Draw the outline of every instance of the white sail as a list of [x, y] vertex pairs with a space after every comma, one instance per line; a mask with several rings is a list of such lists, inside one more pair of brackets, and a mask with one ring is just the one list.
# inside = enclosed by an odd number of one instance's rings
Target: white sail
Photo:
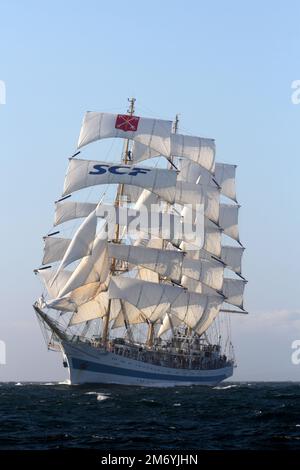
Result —
[[139, 142], [135, 141], [133, 144], [131, 153], [132, 155], [132, 163], [136, 163], [148, 159], [154, 158], [159, 156], [159, 153], [154, 149], [148, 146], [144, 145]]
[[212, 324], [219, 313], [221, 305], [221, 301], [220, 303], [217, 298], [215, 301], [211, 301], [210, 305], [207, 307], [203, 315], [200, 319], [195, 329], [196, 329], [198, 335], [202, 335], [211, 325]]
[[189, 242], [185, 240], [181, 241], [180, 245], [180, 249], [186, 251], [188, 257], [194, 259], [200, 259], [204, 257], [206, 252], [220, 258], [221, 254], [221, 247], [222, 231], [211, 221], [206, 219], [204, 222], [204, 242], [201, 251], [198, 246]]
[[[106, 220], [108, 227], [108, 238], [112, 240], [115, 236], [115, 224], [119, 224], [122, 227], [126, 227], [126, 233], [136, 238], [140, 238], [141, 233], [149, 234], [153, 237], [159, 237], [171, 240], [180, 238], [182, 234], [184, 239], [190, 240], [190, 234], [195, 232], [196, 228], [192, 225], [186, 224], [186, 231], [183, 233], [181, 219], [182, 218], [174, 214], [167, 213], [157, 210], [158, 211], [146, 212], [148, 202], [144, 199], [140, 205], [142, 210], [138, 210], [126, 207], [116, 207], [110, 204], [102, 204], [100, 205], [94, 204], [94, 209], [96, 206], [96, 216]], [[90, 213], [91, 206], [87, 203], [69, 202], [64, 202], [60, 207], [60, 212], [64, 221], [73, 220], [68, 217], [75, 214], [71, 206], [76, 205], [80, 217], [87, 217]], [[66, 206], [66, 210], [64, 212], [64, 206]], [[147, 192], [153, 196], [153, 193]]]
[[147, 167], [142, 167], [135, 165], [131, 166], [118, 163], [114, 164], [109, 164], [103, 161], [96, 161], [76, 159], [70, 159], [64, 185], [64, 191], [63, 195], [67, 195], [83, 188], [101, 184], [128, 184], [137, 186], [148, 189], [171, 203], [175, 200], [176, 172], [170, 171], [166, 169], [162, 169]]
[[43, 238], [45, 243], [44, 248], [44, 254], [42, 262], [43, 265], [59, 261], [62, 259], [72, 239], [68, 239], [50, 236], [47, 236]]
[[236, 202], [236, 194], [235, 181], [236, 165], [227, 164], [223, 163], [217, 163], [215, 167], [215, 178], [221, 188], [221, 194], [231, 199]]
[[204, 203], [207, 216], [213, 220], [218, 220], [219, 196], [217, 189], [182, 181], [177, 181], [177, 175], [175, 171], [148, 167], [141, 167], [125, 165], [110, 165], [105, 162], [74, 159], [70, 160], [65, 180], [63, 196], [78, 190], [95, 185], [106, 184], [127, 184], [142, 187], [154, 193], [165, 201], [171, 204], [176, 202], [182, 204], [199, 204]]
[[35, 271], [42, 279], [47, 291], [49, 296], [53, 299], [58, 297], [60, 291], [70, 278], [72, 274], [72, 271], [66, 270], [61, 271], [54, 281], [53, 280], [55, 273], [55, 269], [39, 269]]
[[[160, 154], [169, 157], [174, 156], [187, 158], [197, 163], [209, 171], [213, 171], [214, 167], [215, 149], [215, 143], [213, 139], [209, 139], [193, 136], [178, 134], [171, 134], [171, 141], [170, 152], [166, 153], [162, 153]], [[134, 144], [132, 152], [134, 162], [142, 161], [146, 159], [159, 156], [159, 153], [156, 153], [150, 150], [145, 146], [144, 147], [139, 144]]]
[[211, 172], [210, 172], [191, 160], [180, 158], [179, 163], [179, 167], [180, 173], [179, 171], [178, 179], [192, 183], [199, 183], [204, 184], [207, 186], [212, 186], [216, 188], [217, 186], [213, 181], [213, 176]]
[[67, 266], [73, 262], [79, 259], [91, 254], [93, 247], [96, 232], [97, 224], [97, 218], [94, 210], [83, 222], [77, 230], [74, 236], [65, 253], [54, 278]]
[[97, 293], [99, 289], [99, 282], [89, 283], [91, 284], [84, 285], [70, 292], [63, 297], [59, 297], [47, 302], [47, 307], [62, 311], [69, 312], [73, 312], [77, 311], [80, 305], [87, 302], [94, 297]]
[[92, 211], [96, 209], [97, 205], [96, 203], [89, 203], [69, 201], [61, 201], [56, 203], [55, 208], [55, 213], [54, 226], [61, 224], [67, 221], [79, 218], [87, 217]]
[[241, 274], [241, 262], [244, 249], [243, 247], [235, 246], [222, 246], [221, 253], [221, 258], [228, 268], [232, 270], [238, 274]]
[[200, 320], [206, 309], [212, 305], [221, 304], [224, 298], [219, 295], [212, 296], [202, 295], [187, 291], [181, 288], [166, 284], [157, 284], [129, 278], [122, 277], [118, 277], [111, 280], [109, 288], [109, 297], [123, 299], [130, 303], [143, 312], [146, 317], [153, 322], [157, 321], [160, 318], [169, 310], [171, 314], [175, 316], [189, 327], [196, 328]]
[[[120, 299], [112, 299], [113, 306], [115, 301], [117, 306], [112, 308], [115, 319], [112, 325], [112, 329], [126, 326], [125, 319], [127, 324], [130, 325], [142, 323], [145, 323], [145, 317], [143, 317], [141, 312], [134, 306], [126, 301], [122, 301], [122, 305]], [[119, 305], [116, 303], [119, 302]]]
[[157, 333], [157, 337], [159, 338], [160, 337], [165, 333], [171, 329], [172, 329], [177, 326], [179, 326], [181, 322], [180, 321], [177, 317], [173, 316], [172, 319], [169, 313], [166, 313], [163, 319], [162, 325], [160, 327]]
[[99, 293], [99, 294], [89, 301], [77, 307], [77, 311], [73, 315], [70, 322], [70, 326], [99, 318], [103, 318], [107, 314], [108, 308], [108, 295], [107, 291], [104, 291]]
[[115, 137], [134, 140], [150, 147], [162, 154], [169, 154], [170, 150], [170, 137], [172, 126], [172, 121], [153, 119], [135, 116], [93, 112], [87, 112], [84, 117], [78, 142], [78, 149], [92, 142], [102, 139]]
[[61, 297], [65, 295], [69, 292], [83, 285], [95, 282], [103, 283], [107, 278], [109, 270], [107, 251], [107, 241], [103, 237], [103, 233], [101, 233], [96, 236], [93, 246], [91, 255], [83, 258], [73, 272], [68, 281], [60, 291], [59, 296]]
[[225, 234], [239, 242], [238, 218], [238, 212], [240, 207], [239, 205], [221, 204], [220, 203], [219, 225], [223, 230]]
[[230, 304], [234, 305], [242, 309], [243, 309], [243, 296], [244, 290], [246, 283], [246, 281], [238, 279], [226, 279], [225, 277], [223, 285], [223, 292], [226, 298], [225, 301]]
[[181, 277], [182, 266], [184, 255], [181, 251], [168, 251], [160, 249], [140, 247], [141, 246], [124, 245], [111, 243], [108, 247], [109, 256], [122, 260], [134, 265], [138, 265], [156, 272], [162, 276], [171, 278], [174, 280], [179, 281]]
[[135, 203], [139, 198], [143, 190], [143, 188], [131, 185], [124, 185], [123, 187], [123, 191], [122, 196], [127, 199], [127, 202], [131, 203]]

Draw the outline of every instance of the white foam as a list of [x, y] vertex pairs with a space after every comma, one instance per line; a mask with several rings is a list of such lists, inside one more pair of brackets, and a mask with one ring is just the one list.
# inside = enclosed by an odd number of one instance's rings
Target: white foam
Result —
[[234, 388], [239, 386], [237, 385], [231, 384], [233, 385], [223, 386], [218, 386], [214, 387], [214, 389], [219, 390], [224, 390]]
[[71, 383], [69, 379], [67, 379], [64, 381], [58, 382], [59, 385], [71, 385]]
[[101, 401], [105, 400], [109, 398], [109, 396], [99, 393], [97, 395], [97, 401]]

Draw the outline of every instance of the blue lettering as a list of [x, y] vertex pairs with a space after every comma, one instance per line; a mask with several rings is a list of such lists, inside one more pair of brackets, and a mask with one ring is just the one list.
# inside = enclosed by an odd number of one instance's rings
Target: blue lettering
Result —
[[128, 169], [127, 168], [126, 166], [111, 166], [108, 171], [111, 173], [119, 175], [123, 175], [128, 173], [127, 172], [123, 172], [117, 171], [122, 168]]
[[[90, 171], [89, 174], [94, 175], [100, 175], [105, 173], [108, 171], [113, 174], [119, 175], [123, 175], [136, 176], [139, 174], [147, 174], [151, 169], [136, 167], [131, 168], [126, 166], [119, 165], [115, 165], [111, 166], [107, 164], [97, 164], [93, 166], [94, 171]], [[123, 169], [126, 171], [119, 171]]]
[[94, 175], [98, 175], [106, 173], [107, 170], [103, 167], [109, 167], [109, 165], [105, 164], [96, 164], [98, 165], [94, 165], [93, 168], [98, 171], [90, 171], [89, 174]]
[[150, 169], [134, 167], [128, 174], [128, 175], [133, 176], [135, 176], [139, 174], [148, 174], [146, 173], [152, 170]]

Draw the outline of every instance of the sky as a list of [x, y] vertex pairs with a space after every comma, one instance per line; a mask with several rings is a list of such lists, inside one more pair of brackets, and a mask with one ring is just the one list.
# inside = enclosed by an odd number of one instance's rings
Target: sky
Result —
[[133, 96], [137, 99], [136, 111], [140, 115], [169, 119], [180, 113], [180, 131], [216, 139], [218, 161], [237, 164], [237, 192], [240, 205], [240, 235], [245, 248], [243, 271], [248, 281], [244, 304], [250, 315], [232, 315], [232, 331], [237, 363], [233, 380], [300, 380], [300, 366], [291, 362], [292, 342], [300, 338], [299, 270], [299, 196], [300, 144], [299, 140], [300, 106], [292, 101], [292, 82], [300, 78], [300, 3], [295, 1], [204, 1], [200, 0], [104, 1], [99, 0], [33, 1], [0, 0], [0, 136], [2, 228], [0, 232], [1, 248], [1, 289], [0, 340], [6, 343], [6, 365], [0, 365], [0, 381], [41, 381], [64, 380], [66, 376], [60, 355], [47, 350], [31, 305], [40, 293], [40, 285], [32, 271], [41, 264], [42, 238], [51, 228], [55, 201], [61, 194], [67, 159], [75, 150], [83, 113], [88, 110], [124, 113], [127, 108], [127, 98]]

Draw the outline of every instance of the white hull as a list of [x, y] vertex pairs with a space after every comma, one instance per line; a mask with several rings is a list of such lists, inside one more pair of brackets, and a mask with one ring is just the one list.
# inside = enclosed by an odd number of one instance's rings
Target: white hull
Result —
[[103, 384], [116, 384], [155, 387], [185, 386], [198, 385], [214, 386], [229, 377], [233, 375], [233, 366], [228, 366], [220, 369], [204, 370], [195, 370], [164, 367], [117, 355], [100, 348], [96, 348], [84, 343], [72, 343], [63, 341], [61, 345], [68, 365], [70, 384], [100, 383]]

